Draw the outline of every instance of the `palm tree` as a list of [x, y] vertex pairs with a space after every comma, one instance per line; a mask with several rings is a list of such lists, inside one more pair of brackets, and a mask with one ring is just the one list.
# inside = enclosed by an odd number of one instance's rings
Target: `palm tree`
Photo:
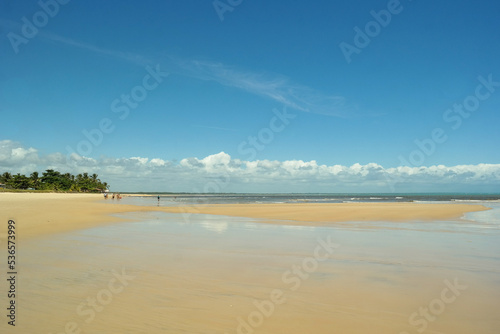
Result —
[[92, 192], [105, 190], [110, 188], [107, 182], [102, 182], [94, 172], [90, 177], [88, 173], [79, 174], [76, 176], [70, 173], [61, 174], [61, 173], [52, 169], [48, 169], [40, 175], [36, 170], [28, 177], [19, 173], [16, 175], [6, 172], [0, 175], [0, 183], [5, 183], [8, 188], [21, 189], [34, 188], [38, 190], [70, 191], [87, 192]]
[[30, 187], [30, 179], [24, 175], [22, 175], [19, 173], [15, 175], [9, 180], [9, 184], [12, 188], [17, 189], [26, 189]]
[[40, 182], [39, 173], [35, 171], [36, 172], [31, 173], [30, 178], [31, 187], [37, 189], [39, 188], [40, 184]]
[[46, 171], [42, 173], [41, 181], [44, 188], [44, 189], [53, 190], [59, 190], [60, 188], [61, 176], [60, 172], [56, 171], [52, 169], [47, 169]]
[[0, 177], [0, 182], [3, 183], [7, 184], [8, 182], [12, 177], [11, 173], [7, 172], [3, 173]]

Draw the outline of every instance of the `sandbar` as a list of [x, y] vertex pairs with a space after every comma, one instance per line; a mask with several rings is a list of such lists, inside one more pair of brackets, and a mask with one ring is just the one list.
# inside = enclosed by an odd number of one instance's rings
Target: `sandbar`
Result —
[[[142, 206], [119, 204], [118, 200], [104, 200], [101, 194], [37, 193], [0, 193], [0, 220], [5, 221], [12, 219], [21, 224], [23, 236], [27, 237], [71, 231], [124, 221], [125, 219], [111, 215], [132, 212], [140, 212], [157, 211], [173, 213], [222, 215], [239, 217], [258, 218], [264, 223], [315, 226], [320, 226], [342, 222], [359, 221], [384, 221], [399, 222], [421, 220], [444, 220], [458, 219], [468, 212], [488, 210], [486, 206], [473, 204], [433, 203], [348, 203], [316, 204], [305, 203], [295, 204], [233, 204], [201, 205], [166, 207]], [[0, 237], [5, 237], [5, 232], [1, 231]]]

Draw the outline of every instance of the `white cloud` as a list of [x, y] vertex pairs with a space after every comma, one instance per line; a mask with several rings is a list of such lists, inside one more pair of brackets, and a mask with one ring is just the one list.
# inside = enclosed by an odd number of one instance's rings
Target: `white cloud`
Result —
[[343, 96], [325, 94], [306, 86], [295, 83], [283, 75], [260, 73], [246, 71], [218, 62], [195, 60], [182, 60], [171, 58], [176, 67], [181, 69], [181, 74], [186, 75], [202, 80], [214, 81], [223, 85], [243, 90], [252, 94], [268, 98], [291, 108], [302, 111], [333, 116], [345, 117], [352, 111]]
[[69, 158], [59, 152], [41, 156], [36, 148], [25, 148], [19, 143], [4, 139], [0, 144], [0, 173], [9, 172], [26, 174], [51, 168], [64, 172], [79, 173], [86, 172], [99, 174], [101, 178], [111, 184], [114, 189], [124, 191], [176, 191], [195, 192], [206, 191], [229, 192], [388, 192], [392, 189], [402, 192], [423, 191], [470, 191], [482, 191], [500, 187], [500, 164], [486, 164], [447, 166], [441, 165], [425, 167], [401, 167], [385, 168], [375, 163], [363, 165], [357, 163], [350, 166], [334, 165], [322, 165], [315, 161], [289, 160], [285, 161], [267, 160], [244, 161], [239, 159], [233, 159], [229, 154], [222, 152], [202, 158], [192, 157], [183, 159], [178, 163], [157, 158], [140, 157], [120, 158], [106, 157], [95, 159], [72, 154]]
[[[123, 60], [140, 66], [146, 66], [152, 62], [141, 55], [132, 53], [113, 50], [96, 46], [92, 44], [79, 41], [49, 32], [45, 29], [38, 31], [37, 37], [44, 39], [51, 42], [55, 42], [64, 45], [85, 50], [94, 53], [101, 55]], [[3, 28], [20, 32], [22, 27], [20, 23], [12, 20], [0, 19], [0, 28]]]
[[23, 147], [18, 143], [6, 140], [2, 140], [4, 141], [0, 141], [0, 161], [5, 161], [10, 164], [14, 165], [14, 164], [22, 162], [36, 162], [38, 158], [37, 150], [33, 148], [27, 148], [27, 149]]
[[39, 159], [37, 150], [33, 148], [27, 148], [23, 147], [20, 143], [13, 142], [8, 140], [2, 140], [0, 143], [0, 170], [7, 169], [17, 168], [15, 172], [26, 173], [31, 171], [36, 167], [39, 162]]
[[[296, 110], [313, 113], [342, 117], [346, 117], [352, 113], [352, 107], [348, 105], [345, 98], [339, 95], [323, 93], [309, 87], [293, 82], [283, 75], [246, 71], [219, 62], [191, 59], [181, 59], [170, 56], [164, 57], [161, 61], [139, 54], [114, 50], [105, 48], [52, 33], [45, 30], [38, 33], [39, 38], [54, 43], [84, 50], [98, 55], [110, 57], [144, 67], [159, 62], [165, 63], [172, 71], [201, 80], [208, 80], [217, 82], [222, 85], [239, 89], [258, 96], [266, 97]], [[19, 30], [20, 24], [11, 20], [0, 19], [0, 27]]]

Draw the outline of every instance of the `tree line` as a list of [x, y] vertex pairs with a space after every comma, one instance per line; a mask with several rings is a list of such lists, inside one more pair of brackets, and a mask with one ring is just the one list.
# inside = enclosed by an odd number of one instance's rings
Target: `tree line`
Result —
[[87, 173], [79, 174], [75, 176], [69, 173], [61, 174], [60, 172], [50, 169], [48, 169], [40, 175], [35, 171], [28, 176], [18, 173], [14, 175], [8, 172], [6, 172], [0, 175], [0, 183], [5, 184], [6, 188], [11, 189], [30, 189], [52, 191], [90, 192], [100, 192], [109, 189], [109, 185], [99, 179], [97, 174], [90, 175]]

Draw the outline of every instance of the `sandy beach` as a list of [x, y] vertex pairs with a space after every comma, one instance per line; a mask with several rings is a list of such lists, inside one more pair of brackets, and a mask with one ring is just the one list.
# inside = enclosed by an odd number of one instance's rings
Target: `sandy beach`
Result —
[[[19, 227], [26, 238], [38, 235], [51, 234], [92, 227], [119, 221], [121, 220], [110, 215], [116, 212], [120, 212], [125, 209], [112, 204], [105, 205], [98, 202], [104, 197], [99, 194], [75, 194], [53, 193], [9, 193], [0, 193], [0, 217], [4, 222], [9, 219], [13, 219], [19, 222]], [[1, 231], [0, 236], [5, 236], [5, 231]]]
[[[263, 223], [316, 226], [340, 222], [359, 221], [389, 221], [398, 222], [416, 220], [442, 220], [459, 218], [468, 212], [487, 210], [483, 205], [455, 204], [391, 203], [367, 203], [311, 204], [306, 203], [296, 204], [242, 204], [220, 205], [200, 205], [171, 207], [139, 206], [119, 204], [118, 200], [104, 200], [101, 194], [28, 193], [0, 193], [0, 209], [2, 222], [13, 218], [20, 222], [24, 237], [63, 232], [93, 227], [124, 220], [110, 215], [122, 213], [156, 211], [174, 213], [223, 215], [227, 216], [257, 218], [262, 219]], [[5, 232], [0, 232], [0, 236], [5, 236]]]
[[[401, 203], [284, 204], [248, 204], [165, 207], [118, 204], [118, 200], [104, 200], [101, 195], [74, 194], [0, 193], [1, 220], [15, 219], [17, 225], [18, 269], [17, 326], [12, 327], [2, 320], [0, 328], [1, 333], [158, 333], [241, 334], [308, 333], [325, 334], [334, 332], [345, 333], [413, 334], [421, 332], [466, 334], [471, 333], [496, 334], [500, 325], [496, 311], [500, 305], [498, 243], [500, 234], [497, 229], [483, 230], [487, 225], [459, 219], [467, 212], [480, 212], [487, 209], [484, 205]], [[8, 289], [6, 281], [1, 280], [0, 292]], [[418, 312], [423, 309], [431, 310], [427, 318]], [[4, 244], [7, 228], [3, 228], [0, 239]]]

